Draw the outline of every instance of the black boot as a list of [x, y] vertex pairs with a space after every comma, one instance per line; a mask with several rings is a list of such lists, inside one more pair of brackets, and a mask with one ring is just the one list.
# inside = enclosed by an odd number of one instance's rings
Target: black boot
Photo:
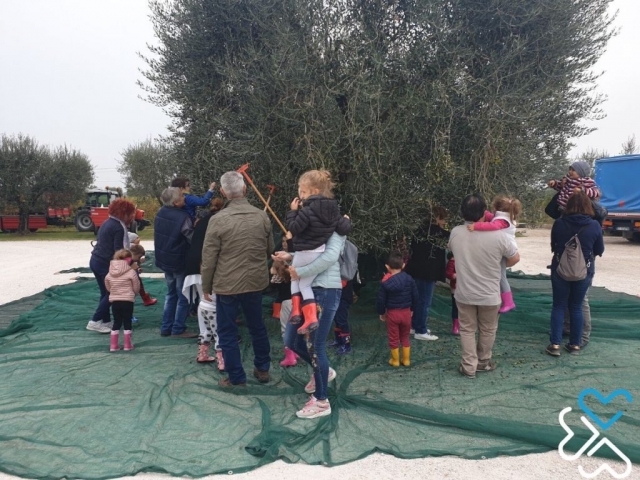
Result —
[[344, 333], [340, 335], [340, 339], [341, 345], [337, 348], [336, 353], [340, 355], [350, 354], [351, 352], [350, 335], [349, 333]]
[[335, 348], [337, 348], [341, 346], [342, 345], [341, 340], [341, 329], [337, 328], [334, 328], [334, 340], [328, 343], [328, 346]]

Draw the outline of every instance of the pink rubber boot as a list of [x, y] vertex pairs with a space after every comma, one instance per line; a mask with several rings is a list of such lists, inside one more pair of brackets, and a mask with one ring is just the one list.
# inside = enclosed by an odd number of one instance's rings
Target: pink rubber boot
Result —
[[459, 327], [459, 319], [455, 318], [457, 319], [453, 319], [452, 331], [452, 335], [457, 336], [461, 335], [460, 334]]
[[110, 350], [112, 352], [120, 351], [119, 350], [119, 331], [111, 331]]
[[130, 351], [134, 349], [134, 345], [133, 345], [131, 340], [132, 336], [132, 331], [130, 330], [125, 330], [124, 333], [124, 350], [126, 351]]
[[223, 371], [225, 370], [225, 366], [223, 354], [221, 350], [216, 350], [217, 367], [219, 371]]
[[285, 358], [280, 362], [280, 366], [285, 367], [296, 366], [297, 362], [296, 354], [290, 349], [286, 347], [284, 349], [285, 354]]
[[499, 308], [499, 313], [506, 313], [516, 308], [516, 306], [513, 300], [512, 292], [510, 290], [509, 292], [505, 292], [501, 294], [502, 301], [502, 305], [500, 309]]

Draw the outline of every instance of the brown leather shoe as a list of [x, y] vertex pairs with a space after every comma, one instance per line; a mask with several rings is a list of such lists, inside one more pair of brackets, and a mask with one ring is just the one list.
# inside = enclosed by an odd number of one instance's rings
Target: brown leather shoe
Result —
[[268, 383], [270, 380], [270, 376], [269, 371], [265, 371], [259, 370], [256, 368], [254, 368], [253, 376], [261, 383]]
[[478, 365], [477, 370], [476, 368], [476, 373], [489, 372], [494, 370], [497, 368], [497, 364], [494, 362], [490, 362], [483, 366]]
[[171, 337], [174, 338], [196, 338], [200, 335], [193, 333], [191, 333], [186, 330], [180, 334], [172, 334]]
[[224, 377], [219, 379], [218, 386], [226, 388], [239, 386], [237, 387], [246, 387], [246, 383], [242, 383], [236, 384], [231, 383], [228, 377]]

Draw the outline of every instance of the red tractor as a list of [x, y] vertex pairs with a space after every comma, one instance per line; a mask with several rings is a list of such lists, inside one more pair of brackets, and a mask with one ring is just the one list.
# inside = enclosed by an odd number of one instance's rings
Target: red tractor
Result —
[[[101, 225], [109, 218], [108, 207], [112, 201], [122, 197], [122, 191], [117, 188], [111, 188], [107, 187], [104, 189], [91, 189], [87, 190], [86, 204], [76, 210], [75, 224], [78, 231], [83, 232], [92, 231], [96, 233]], [[151, 223], [144, 218], [144, 210], [136, 209], [135, 221], [130, 225], [130, 231], [135, 232], [142, 230]]]

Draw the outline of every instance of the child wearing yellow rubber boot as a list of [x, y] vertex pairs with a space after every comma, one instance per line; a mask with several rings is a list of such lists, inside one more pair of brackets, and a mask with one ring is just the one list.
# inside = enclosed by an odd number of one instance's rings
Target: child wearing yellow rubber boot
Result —
[[[408, 274], [402, 271], [404, 264], [401, 252], [395, 251], [390, 254], [385, 266], [388, 273], [383, 277], [377, 299], [377, 309], [380, 316], [380, 320], [386, 322], [391, 357], [388, 363], [393, 367], [399, 367], [400, 363], [404, 366], [410, 366], [410, 333], [412, 317], [412, 312], [418, 303], [418, 291], [414, 279]], [[402, 360], [400, 360], [399, 345], [402, 345]]]

